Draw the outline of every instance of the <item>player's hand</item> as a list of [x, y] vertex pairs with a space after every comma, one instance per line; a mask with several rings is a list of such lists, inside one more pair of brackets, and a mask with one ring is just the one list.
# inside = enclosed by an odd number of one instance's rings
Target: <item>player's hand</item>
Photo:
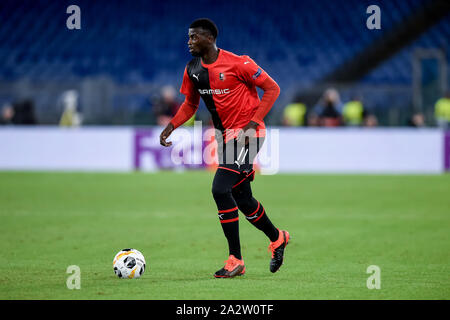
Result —
[[174, 129], [173, 125], [170, 122], [161, 133], [160, 136], [160, 144], [165, 147], [168, 147], [172, 145], [172, 142], [166, 140], [170, 135]]
[[250, 134], [253, 138], [255, 132], [258, 125], [258, 123], [251, 121], [238, 133], [238, 135], [236, 139], [238, 143], [239, 144], [243, 145], [247, 145], [249, 144], [249, 140]]

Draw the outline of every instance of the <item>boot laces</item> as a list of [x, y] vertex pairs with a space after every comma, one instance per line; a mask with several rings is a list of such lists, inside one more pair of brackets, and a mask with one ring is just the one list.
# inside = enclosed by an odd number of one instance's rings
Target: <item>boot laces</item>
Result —
[[232, 256], [230, 256], [225, 262], [224, 260], [225, 265], [224, 269], [230, 271], [234, 270], [236, 266], [240, 264], [238, 259]]

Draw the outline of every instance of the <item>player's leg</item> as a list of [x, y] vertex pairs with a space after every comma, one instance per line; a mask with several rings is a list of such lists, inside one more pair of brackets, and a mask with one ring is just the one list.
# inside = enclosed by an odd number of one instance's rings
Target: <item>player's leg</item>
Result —
[[242, 259], [239, 235], [239, 224], [238, 207], [232, 195], [232, 186], [236, 183], [239, 173], [229, 170], [220, 167], [216, 172], [213, 182], [212, 189], [213, 196], [217, 206], [219, 219], [225, 236], [227, 240], [229, 249], [229, 257], [224, 268], [216, 272], [215, 277], [220, 278], [228, 278], [243, 274], [244, 270], [244, 263]]
[[270, 239], [269, 250], [272, 254], [270, 264], [270, 271], [276, 273], [283, 263], [284, 257], [284, 250], [289, 241], [289, 233], [286, 231], [277, 229], [271, 222], [265, 209], [261, 203], [253, 197], [250, 182], [250, 176], [244, 176], [234, 187], [232, 193], [235, 200], [240, 211], [245, 215], [247, 220], [258, 229], [264, 232], [269, 239]]
[[237, 174], [223, 169], [217, 169], [213, 182], [212, 189], [212, 193], [217, 207], [219, 219], [229, 246], [229, 254], [235, 256], [236, 258], [241, 259], [240, 243], [239, 238], [239, 226], [238, 207], [232, 195], [232, 187], [233, 183], [236, 179]]
[[[246, 217], [248, 221], [252, 223], [255, 227], [264, 232], [271, 241], [277, 241], [279, 234], [278, 230], [271, 222], [262, 204], [253, 197], [250, 182], [253, 181], [255, 173], [253, 169], [253, 163], [264, 142], [264, 138], [250, 138], [249, 143], [245, 148], [245, 152], [242, 151], [238, 154], [245, 154], [246, 156], [242, 165], [241, 164], [243, 170], [240, 174], [238, 182], [232, 186], [232, 194], [240, 210]], [[239, 152], [239, 147], [243, 147], [238, 145], [237, 150]]]
[[233, 197], [236, 202], [239, 209], [245, 216], [248, 221], [254, 226], [258, 229], [265, 233], [266, 236], [273, 242], [277, 240], [279, 236], [278, 229], [274, 226], [269, 218], [267, 213], [265, 209], [261, 203], [253, 197], [249, 177], [243, 177], [244, 180], [237, 185], [232, 189], [232, 193]]

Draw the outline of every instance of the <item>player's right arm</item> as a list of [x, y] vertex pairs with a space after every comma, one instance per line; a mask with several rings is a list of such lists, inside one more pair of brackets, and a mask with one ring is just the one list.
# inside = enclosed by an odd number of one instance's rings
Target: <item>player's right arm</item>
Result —
[[183, 124], [187, 121], [194, 115], [198, 108], [200, 97], [187, 73], [187, 70], [185, 69], [183, 78], [183, 82], [181, 87], [180, 92], [185, 95], [185, 100], [173, 118], [170, 122], [165, 128], [160, 135], [160, 144], [163, 146], [168, 147], [172, 145], [172, 142], [166, 140], [175, 129]]

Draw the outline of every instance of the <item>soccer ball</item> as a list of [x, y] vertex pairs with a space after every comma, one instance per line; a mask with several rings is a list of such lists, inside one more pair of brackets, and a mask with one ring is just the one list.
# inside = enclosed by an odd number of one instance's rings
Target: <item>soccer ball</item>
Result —
[[123, 249], [117, 253], [113, 260], [113, 266], [115, 274], [120, 278], [127, 278], [132, 279], [141, 277], [144, 272], [146, 264], [145, 259], [142, 253], [135, 249]]

